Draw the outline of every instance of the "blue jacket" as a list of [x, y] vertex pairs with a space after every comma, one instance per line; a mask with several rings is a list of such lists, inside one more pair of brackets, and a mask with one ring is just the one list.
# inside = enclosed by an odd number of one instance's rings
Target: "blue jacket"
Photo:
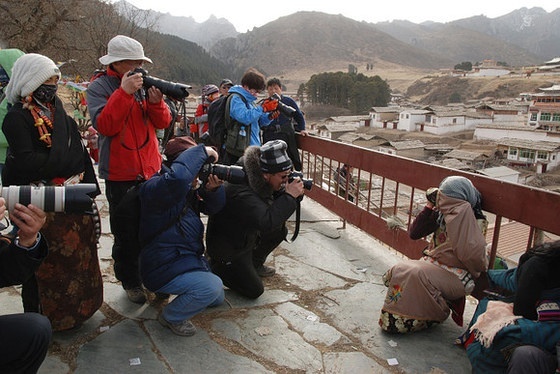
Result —
[[264, 112], [262, 106], [256, 104], [254, 96], [240, 85], [236, 85], [230, 88], [229, 92], [235, 92], [240, 94], [246, 99], [248, 104], [246, 105], [241, 98], [236, 95], [233, 95], [230, 105], [230, 116], [239, 122], [245, 124], [251, 124], [251, 136], [250, 145], [261, 146], [261, 142], [260, 129], [270, 124], [269, 113]]
[[[140, 257], [140, 272], [143, 283], [149, 290], [156, 291], [180, 274], [193, 271], [209, 271], [209, 267], [204, 255], [204, 226], [199, 213], [211, 214], [221, 210], [225, 203], [225, 193], [223, 185], [213, 192], [208, 191], [203, 187], [193, 191], [191, 184], [208, 158], [204, 145], [202, 144], [182, 152], [172, 164], [170, 168], [164, 167], [161, 172], [152, 177], [141, 185], [139, 193], [141, 203], [140, 240], [149, 242], [142, 250]], [[182, 211], [186, 204], [188, 204], [187, 212]]]

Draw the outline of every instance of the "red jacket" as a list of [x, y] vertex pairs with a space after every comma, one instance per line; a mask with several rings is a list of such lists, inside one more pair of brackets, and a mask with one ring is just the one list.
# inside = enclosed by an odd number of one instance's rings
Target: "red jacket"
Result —
[[120, 86], [121, 76], [112, 69], [108, 69], [107, 74], [99, 77], [90, 84], [87, 91], [88, 107], [93, 124], [99, 133], [99, 177], [111, 181], [132, 181], [141, 178], [147, 179], [160, 170], [161, 164], [161, 156], [159, 152], [159, 145], [156, 135], [156, 129], [163, 129], [169, 126], [172, 118], [169, 109], [163, 100], [156, 104], [150, 104], [145, 97], [141, 102], [136, 100], [136, 96], [127, 94]]

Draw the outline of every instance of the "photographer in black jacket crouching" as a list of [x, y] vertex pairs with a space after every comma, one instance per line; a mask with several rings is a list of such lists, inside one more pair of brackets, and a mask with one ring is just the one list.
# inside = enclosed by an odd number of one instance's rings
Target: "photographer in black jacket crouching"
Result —
[[[32, 205], [25, 206], [17, 203], [10, 213], [10, 219], [19, 229], [18, 236], [12, 241], [0, 236], [0, 287], [22, 284], [32, 276], [48, 253], [48, 249], [46, 241], [39, 232], [46, 220], [46, 214], [40, 209]], [[22, 313], [0, 316], [0, 373], [36, 373], [46, 356], [52, 333], [51, 324], [47, 317], [36, 313]], [[6, 210], [5, 199], [0, 197], [0, 217], [4, 217]]]
[[294, 178], [291, 182], [287, 181], [292, 168], [292, 163], [286, 152], [287, 146], [283, 140], [272, 140], [261, 146], [249, 146], [237, 164], [242, 165], [246, 175], [245, 183], [236, 184], [225, 182], [226, 205], [220, 212], [209, 217], [206, 236], [208, 252], [212, 271], [222, 279], [224, 285], [244, 296], [254, 299], [258, 297], [265, 291], [260, 277], [275, 275], [275, 269], [264, 265], [267, 257], [286, 237], [287, 233], [285, 222], [293, 214], [297, 207], [297, 199], [304, 194], [304, 185], [300, 178]]

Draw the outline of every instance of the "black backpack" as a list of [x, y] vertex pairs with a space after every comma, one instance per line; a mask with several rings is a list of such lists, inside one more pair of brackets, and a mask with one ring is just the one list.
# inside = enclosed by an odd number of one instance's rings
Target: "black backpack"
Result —
[[230, 104], [232, 95], [235, 94], [242, 98], [242, 99], [247, 106], [247, 100], [240, 94], [235, 92], [231, 92], [228, 94], [220, 97], [212, 102], [208, 108], [207, 114], [208, 116], [208, 129], [210, 141], [210, 145], [216, 146], [219, 149], [221, 149], [227, 137], [227, 132], [231, 127], [232, 120], [230, 116]]

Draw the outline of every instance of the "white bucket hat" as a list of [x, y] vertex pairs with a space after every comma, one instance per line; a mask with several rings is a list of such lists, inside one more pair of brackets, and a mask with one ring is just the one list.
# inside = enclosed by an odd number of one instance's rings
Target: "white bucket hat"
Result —
[[109, 65], [114, 62], [126, 60], [143, 60], [152, 63], [152, 60], [145, 56], [144, 53], [143, 46], [136, 40], [123, 35], [117, 35], [108, 42], [108, 53], [100, 58], [99, 61], [104, 65]]

